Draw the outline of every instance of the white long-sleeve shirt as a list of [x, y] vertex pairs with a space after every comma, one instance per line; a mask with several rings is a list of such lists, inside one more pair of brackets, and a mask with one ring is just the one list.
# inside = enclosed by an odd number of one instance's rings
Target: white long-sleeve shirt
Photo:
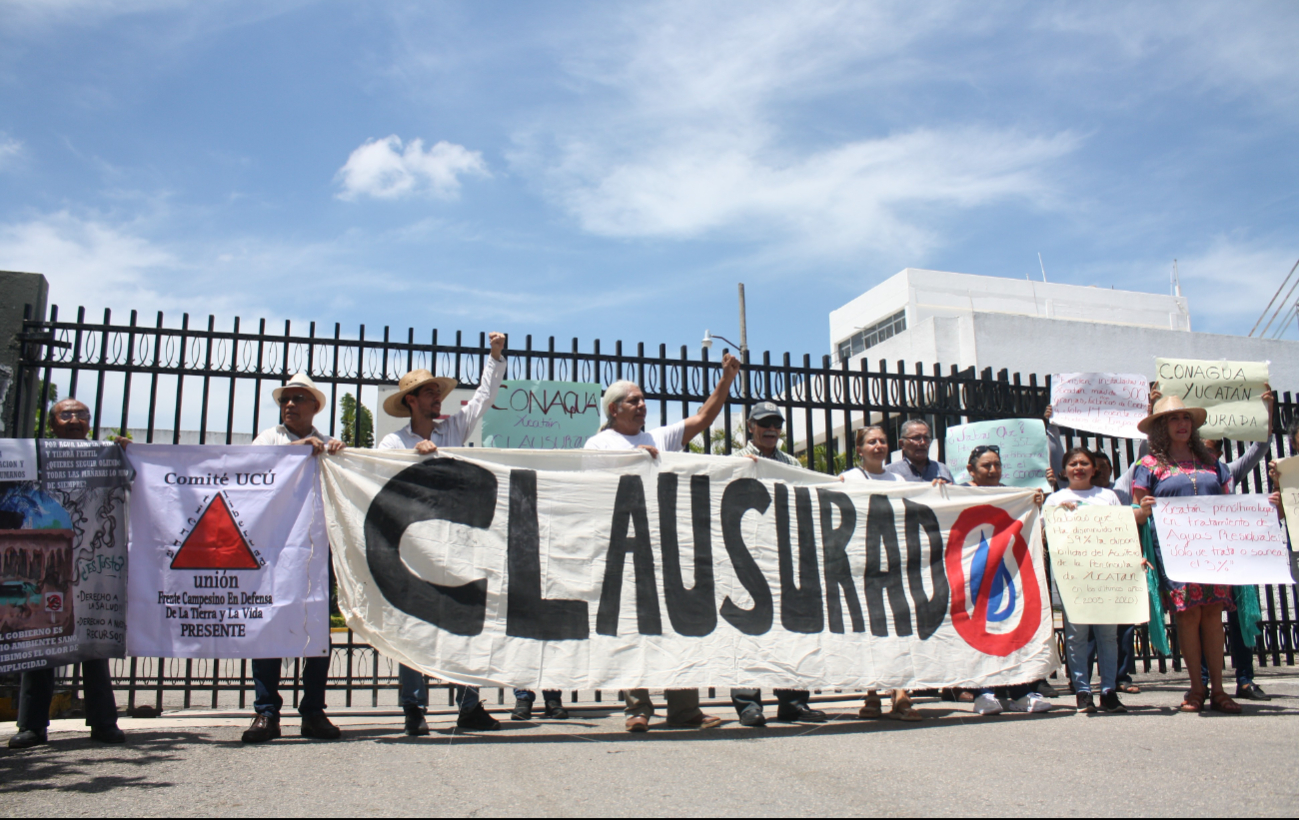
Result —
[[440, 447], [460, 447], [464, 444], [488, 408], [492, 405], [501, 386], [506, 371], [504, 357], [500, 361], [488, 355], [480, 383], [473, 397], [459, 411], [444, 418], [434, 420], [432, 433], [426, 440], [414, 432], [409, 424], [397, 431], [386, 436], [378, 445], [378, 449], [414, 449], [419, 442], [427, 440]]

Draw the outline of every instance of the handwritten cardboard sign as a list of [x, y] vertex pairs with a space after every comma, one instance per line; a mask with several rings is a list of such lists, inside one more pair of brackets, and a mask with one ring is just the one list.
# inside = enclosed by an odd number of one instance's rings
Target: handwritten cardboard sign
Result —
[[482, 424], [483, 447], [533, 449], [581, 449], [588, 438], [599, 432], [601, 387], [597, 384], [534, 380], [512, 380], [503, 383], [493, 406], [486, 411]]
[[1132, 509], [1125, 506], [1081, 505], [1072, 511], [1060, 506], [1047, 506], [1043, 511], [1053, 575], [1069, 621], [1078, 624], [1124, 624], [1143, 623], [1149, 621], [1149, 604], [1140, 543]]
[[1154, 517], [1162, 559], [1168, 577], [1174, 581], [1233, 585], [1293, 583], [1284, 532], [1266, 495], [1203, 496], [1158, 499], [1154, 509]]
[[957, 484], [971, 480], [966, 466], [972, 450], [979, 445], [994, 445], [999, 447], [1003, 471], [1002, 482], [1005, 486], [1049, 489], [1045, 476], [1049, 463], [1048, 447], [1044, 423], [1039, 419], [1008, 419], [967, 424], [948, 428], [945, 441], [946, 460]]
[[1285, 523], [1287, 527], [1292, 551], [1295, 544], [1299, 543], [1299, 456], [1293, 456], [1275, 461], [1279, 476], [1279, 488], [1283, 508], [1285, 512]]
[[1159, 387], [1164, 396], [1177, 396], [1188, 406], [1208, 409], [1207, 421], [1200, 429], [1201, 438], [1207, 439], [1227, 437], [1245, 441], [1267, 441], [1268, 410], [1262, 399], [1268, 377], [1268, 364], [1264, 362], [1240, 362], [1157, 358], [1156, 365]]
[[1052, 422], [1060, 426], [1110, 436], [1145, 439], [1135, 426], [1148, 414], [1149, 386], [1145, 376], [1138, 374], [1090, 373], [1053, 373], [1051, 390]]

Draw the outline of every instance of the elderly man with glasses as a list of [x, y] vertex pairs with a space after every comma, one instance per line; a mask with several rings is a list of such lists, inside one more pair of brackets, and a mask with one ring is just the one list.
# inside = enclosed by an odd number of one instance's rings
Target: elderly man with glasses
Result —
[[[585, 443], [585, 450], [644, 450], [653, 458], [658, 458], [660, 451], [681, 452], [691, 439], [709, 429], [724, 406], [732, 384], [740, 370], [741, 362], [728, 354], [723, 354], [721, 378], [697, 414], [648, 432], [644, 428], [648, 407], [643, 392], [635, 382], [620, 380], [607, 387], [601, 403], [607, 420], [605, 427]], [[667, 704], [667, 723], [672, 726], [706, 729], [721, 725], [721, 719], [700, 711], [698, 689], [669, 689], [664, 691]], [[654, 713], [654, 706], [647, 688], [624, 689], [627, 732], [647, 732], [649, 719]]]
[[[803, 466], [797, 459], [780, 449], [780, 439], [785, 419], [776, 404], [769, 401], [761, 401], [754, 405], [749, 414], [747, 425], [748, 444], [733, 454], [756, 459], [766, 459], [793, 466]], [[788, 722], [824, 722], [828, 717], [824, 712], [812, 709], [809, 704], [811, 694], [810, 690], [774, 689], [778, 704], [777, 720]], [[756, 688], [731, 688], [730, 695], [741, 725], [748, 727], [760, 727], [766, 724], [760, 690]]]
[[929, 458], [930, 445], [933, 439], [928, 423], [920, 419], [912, 419], [903, 423], [900, 435], [903, 458], [897, 462], [886, 466], [885, 470], [895, 474], [910, 482], [926, 482], [934, 484], [953, 483], [953, 477], [946, 465]]
[[[454, 377], [434, 377], [430, 371], [422, 369], [409, 372], [400, 379], [397, 391], [385, 399], [383, 409], [390, 416], [411, 419], [410, 423], [400, 430], [386, 436], [377, 447], [381, 450], [412, 450], [421, 455], [435, 454], [439, 447], [462, 447], [499, 392], [506, 370], [503, 352], [506, 341], [505, 334], [492, 331], [489, 335], [490, 355], [486, 358], [478, 389], [464, 407], [446, 416], [442, 416], [442, 405], [458, 383]], [[428, 706], [428, 689], [423, 674], [402, 664], [399, 670], [400, 701], [405, 715], [405, 733], [410, 736], [429, 735], [425, 714]], [[480, 731], [499, 730], [500, 724], [481, 704], [478, 687], [455, 685], [455, 697], [459, 707], [458, 728]], [[562, 699], [560, 694], [547, 692], [545, 696], [548, 703]]]
[[[46, 743], [54, 691], [54, 667], [23, 671], [20, 682], [17, 722], [18, 732], [7, 741], [10, 748], [23, 749]], [[113, 744], [125, 742], [125, 735], [117, 725], [118, 714], [111, 682], [111, 674], [108, 659], [84, 660], [81, 665], [86, 722], [91, 728], [91, 740]], [[56, 403], [51, 410], [50, 425], [55, 439], [85, 440], [90, 432], [91, 414], [87, 406], [76, 399], [68, 398]], [[125, 439], [116, 439], [121, 444]]]
[[[262, 446], [310, 446], [317, 457], [322, 453], [336, 454], [345, 448], [341, 441], [319, 431], [313, 424], [313, 418], [329, 402], [306, 373], [300, 373], [272, 392], [273, 400], [280, 406], [281, 423], [260, 433], [251, 443]], [[256, 694], [254, 704], [256, 716], [251, 726], [241, 735], [244, 743], [262, 743], [281, 737], [280, 714], [283, 702], [279, 689], [283, 658], [253, 659], [252, 672]], [[301, 717], [300, 733], [302, 737], [324, 740], [337, 740], [342, 733], [325, 715], [325, 694], [330, 660], [328, 656], [306, 658], [302, 668], [303, 697], [297, 708]]]

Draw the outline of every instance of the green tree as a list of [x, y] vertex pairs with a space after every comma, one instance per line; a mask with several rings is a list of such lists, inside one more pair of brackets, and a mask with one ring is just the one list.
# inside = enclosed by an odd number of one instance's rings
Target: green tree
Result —
[[53, 406], [59, 401], [58, 386], [52, 382], [45, 385], [44, 393], [42, 400], [46, 412], [45, 423], [45, 427], [40, 437], [45, 438], [54, 438], [54, 434], [52, 426], [53, 413], [52, 412]]
[[[712, 455], [725, 455], [726, 430], [719, 428], [712, 428], [709, 432], [709, 449]], [[745, 446], [742, 428], [737, 426], [732, 436], [732, 450], [738, 450]], [[688, 452], [700, 454], [705, 454], [704, 446], [698, 442], [697, 436], [688, 443]]]
[[369, 409], [363, 405], [358, 406], [356, 399], [349, 393], [345, 393], [341, 400], [342, 411], [342, 426], [341, 439], [346, 446], [355, 447], [370, 448], [374, 446], [373, 417]]
[[[820, 472], [827, 472], [826, 445], [821, 444], [813, 446], [811, 464], [808, 463], [808, 457], [806, 452], [798, 455], [797, 457], [804, 467]], [[833, 474], [837, 475], [845, 471], [848, 467], [846, 453], [835, 452], [833, 459]]]

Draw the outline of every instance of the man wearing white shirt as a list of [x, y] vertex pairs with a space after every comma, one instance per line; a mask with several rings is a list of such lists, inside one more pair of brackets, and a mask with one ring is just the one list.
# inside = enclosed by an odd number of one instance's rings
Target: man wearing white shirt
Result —
[[[342, 442], [317, 430], [312, 423], [315, 414], [327, 404], [326, 398], [306, 373], [298, 373], [288, 383], [272, 391], [272, 397], [281, 408], [282, 423], [259, 434], [252, 444], [267, 446], [309, 445], [317, 457], [323, 452], [334, 454], [345, 448]], [[254, 705], [256, 716], [250, 728], [242, 734], [244, 743], [261, 743], [281, 737], [280, 710], [284, 702], [279, 690], [282, 658], [252, 660], [252, 671], [256, 694]], [[306, 658], [302, 673], [303, 695], [298, 707], [301, 718], [300, 734], [304, 737], [326, 740], [338, 739], [342, 733], [324, 714], [329, 657]]]
[[[629, 381], [618, 381], [609, 386], [601, 400], [607, 423], [601, 432], [587, 440], [585, 450], [620, 450], [643, 449], [653, 458], [658, 458], [660, 452], [678, 452], [684, 449], [686, 443], [710, 427], [724, 406], [731, 386], [740, 369], [740, 360], [724, 353], [722, 364], [722, 374], [716, 386], [697, 414], [678, 422], [646, 432], [644, 428], [647, 410], [644, 394], [639, 386]], [[722, 719], [704, 714], [700, 709], [697, 689], [665, 689], [667, 704], [667, 724], [705, 729], [720, 725]], [[626, 731], [644, 733], [655, 710], [647, 688], [625, 690]]]
[[[489, 336], [491, 351], [485, 362], [479, 386], [470, 401], [457, 412], [441, 418], [442, 403], [457, 385], [456, 378], [436, 377], [427, 370], [416, 370], [406, 374], [399, 382], [398, 391], [384, 400], [383, 409], [388, 415], [412, 419], [407, 426], [386, 436], [377, 447], [381, 450], [405, 449], [422, 455], [435, 454], [439, 447], [462, 447], [486, 411], [493, 403], [501, 386], [506, 369], [503, 354], [506, 336], [493, 331]], [[423, 674], [402, 664], [399, 671], [400, 699], [405, 715], [405, 733], [412, 736], [423, 736], [429, 733], [424, 715], [428, 705], [428, 693]], [[482, 707], [477, 688], [457, 685], [454, 691], [461, 710], [457, 720], [457, 727], [481, 731], [498, 729], [501, 724]]]

